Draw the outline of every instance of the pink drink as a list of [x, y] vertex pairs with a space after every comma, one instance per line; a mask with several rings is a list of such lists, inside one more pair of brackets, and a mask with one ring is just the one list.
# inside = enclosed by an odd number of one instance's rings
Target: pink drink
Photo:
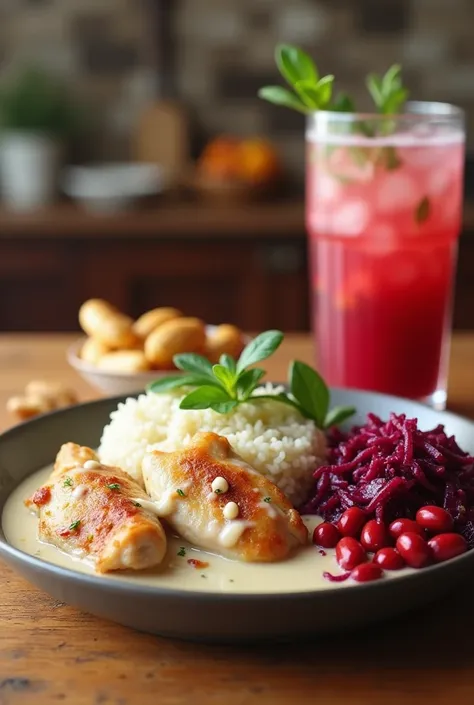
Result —
[[307, 225], [310, 241], [314, 318], [320, 370], [330, 385], [360, 388], [428, 400], [443, 408], [446, 398], [446, 372], [453, 278], [461, 216], [464, 137], [461, 122], [448, 124], [447, 119], [433, 124], [418, 116], [415, 123], [387, 137], [371, 138], [355, 134], [327, 134], [327, 119], [323, 130], [315, 117], [308, 131], [307, 202]]

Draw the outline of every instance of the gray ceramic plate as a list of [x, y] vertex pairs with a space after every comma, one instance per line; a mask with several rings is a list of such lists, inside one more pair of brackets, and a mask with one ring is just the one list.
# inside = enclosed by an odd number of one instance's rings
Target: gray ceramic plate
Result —
[[[97, 615], [143, 631], [180, 638], [224, 642], [310, 636], [357, 627], [421, 606], [443, 594], [474, 571], [474, 551], [443, 564], [385, 581], [305, 593], [256, 595], [224, 594], [158, 589], [113, 581], [57, 567], [14, 548], [6, 542], [4, 534], [0, 530], [0, 556], [28, 580], [60, 600]], [[7, 497], [15, 486], [34, 471], [52, 462], [60, 445], [72, 439], [81, 444], [97, 447], [103, 426], [121, 398], [113, 398], [81, 405], [47, 415], [14, 428], [0, 436], [0, 513]], [[335, 389], [332, 398], [334, 404], [352, 404], [359, 410], [355, 422], [362, 422], [369, 411], [386, 418], [391, 411], [418, 417], [420, 426], [425, 429], [444, 422], [448, 433], [455, 434], [461, 447], [474, 454], [474, 424], [449, 413], [439, 413], [417, 403], [383, 395]]]

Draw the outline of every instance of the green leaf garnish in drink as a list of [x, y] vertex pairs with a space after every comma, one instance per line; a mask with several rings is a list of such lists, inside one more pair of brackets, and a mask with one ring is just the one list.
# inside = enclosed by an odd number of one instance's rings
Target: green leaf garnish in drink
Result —
[[[286, 107], [308, 115], [317, 111], [327, 111], [349, 113], [357, 113], [355, 101], [347, 93], [338, 93], [333, 97], [334, 75], [321, 76], [314, 61], [309, 55], [298, 47], [286, 44], [278, 44], [275, 50], [275, 62], [280, 73], [292, 90], [278, 86], [269, 86], [261, 88], [258, 93], [259, 97], [274, 104]], [[366, 86], [379, 114], [388, 118], [376, 123], [366, 119], [334, 125], [335, 131], [358, 133], [367, 137], [384, 136], [389, 135], [395, 130], [395, 122], [389, 117], [400, 113], [408, 97], [408, 91], [403, 84], [400, 65], [394, 63], [383, 76], [372, 72], [366, 78]], [[366, 150], [366, 157], [375, 164], [390, 170], [398, 168], [401, 164], [394, 147], [383, 147], [376, 150]]]
[[408, 90], [402, 85], [401, 70], [401, 65], [395, 64], [389, 68], [387, 72], [382, 76], [374, 73], [369, 74], [366, 79], [366, 85], [379, 112], [386, 115], [393, 115], [399, 113], [408, 98]]
[[[174, 377], [173, 387], [166, 384], [166, 378], [156, 381], [149, 386], [149, 391], [157, 393], [168, 391], [173, 388], [195, 387], [182, 398], [180, 408], [184, 410], [210, 409], [222, 414], [228, 414], [240, 404], [247, 402], [258, 403], [264, 400], [271, 400], [286, 404], [296, 409], [305, 417], [312, 420], [318, 428], [324, 429], [343, 421], [355, 412], [354, 407], [337, 407], [330, 410], [330, 393], [324, 380], [312, 367], [300, 361], [292, 361], [289, 370], [289, 391], [273, 395], [253, 394], [267, 371], [253, 365], [270, 357], [280, 345], [284, 336], [279, 330], [269, 330], [259, 335], [246, 346], [237, 361], [228, 355], [221, 356], [219, 365], [212, 365], [204, 357], [194, 354], [178, 355], [174, 357], [174, 363], [189, 374]], [[192, 375], [197, 370], [202, 371], [202, 375]]]
[[426, 195], [419, 203], [415, 210], [415, 219], [416, 223], [420, 225], [426, 221], [429, 217], [431, 212], [431, 204], [429, 199]]
[[272, 103], [293, 109], [305, 114], [309, 114], [317, 110], [327, 109], [331, 101], [334, 76], [330, 75], [320, 77], [317, 67], [312, 58], [305, 52], [299, 48], [288, 44], [278, 44], [275, 50], [275, 61], [281, 74], [293, 90], [293, 92], [279, 86], [270, 86], [264, 87], [258, 92], [259, 97]]

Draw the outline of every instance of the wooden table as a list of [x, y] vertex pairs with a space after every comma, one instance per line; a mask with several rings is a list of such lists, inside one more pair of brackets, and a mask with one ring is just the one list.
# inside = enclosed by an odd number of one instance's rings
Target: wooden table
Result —
[[[313, 643], [256, 647], [231, 647], [196, 645], [141, 634], [81, 613], [35, 590], [2, 564], [0, 582], [0, 705], [49, 705], [62, 702], [72, 705], [264, 705], [281, 705], [306, 703], [326, 705], [441, 705], [474, 702], [474, 585], [461, 587], [456, 594], [413, 615], [359, 633]], [[7, 396], [19, 392], [31, 378], [46, 377], [74, 385], [84, 399], [95, 396], [67, 367], [63, 354], [70, 336], [22, 336], [0, 335], [0, 428], [9, 424], [3, 408]], [[453, 342], [450, 382], [450, 407], [474, 418], [474, 335], [457, 335]], [[311, 341], [306, 336], [288, 336], [284, 345], [267, 367], [274, 379], [283, 379], [288, 361], [293, 357], [312, 361]]]

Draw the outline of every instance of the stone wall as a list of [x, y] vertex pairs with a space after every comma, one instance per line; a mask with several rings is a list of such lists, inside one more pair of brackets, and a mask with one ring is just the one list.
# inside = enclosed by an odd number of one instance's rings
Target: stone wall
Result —
[[[363, 76], [372, 69], [382, 70], [395, 61], [401, 62], [413, 98], [455, 102], [468, 110], [469, 143], [474, 149], [474, 0], [290, 0], [165, 0], [173, 9], [173, 39], [178, 95], [189, 109], [202, 138], [217, 131], [269, 134], [277, 141], [293, 174], [302, 177], [303, 118], [288, 111], [264, 104], [255, 97], [258, 86], [278, 80], [273, 63], [273, 47], [278, 40], [298, 43], [312, 52], [322, 71], [335, 73], [339, 84], [364, 103]], [[0, 0], [0, 58], [2, 71], [24, 58], [46, 64], [61, 72], [90, 107], [90, 113], [102, 126], [101, 137], [90, 145], [96, 156], [121, 156], [126, 149], [127, 136], [143, 104], [155, 94], [157, 83], [149, 9], [151, 0]]]

